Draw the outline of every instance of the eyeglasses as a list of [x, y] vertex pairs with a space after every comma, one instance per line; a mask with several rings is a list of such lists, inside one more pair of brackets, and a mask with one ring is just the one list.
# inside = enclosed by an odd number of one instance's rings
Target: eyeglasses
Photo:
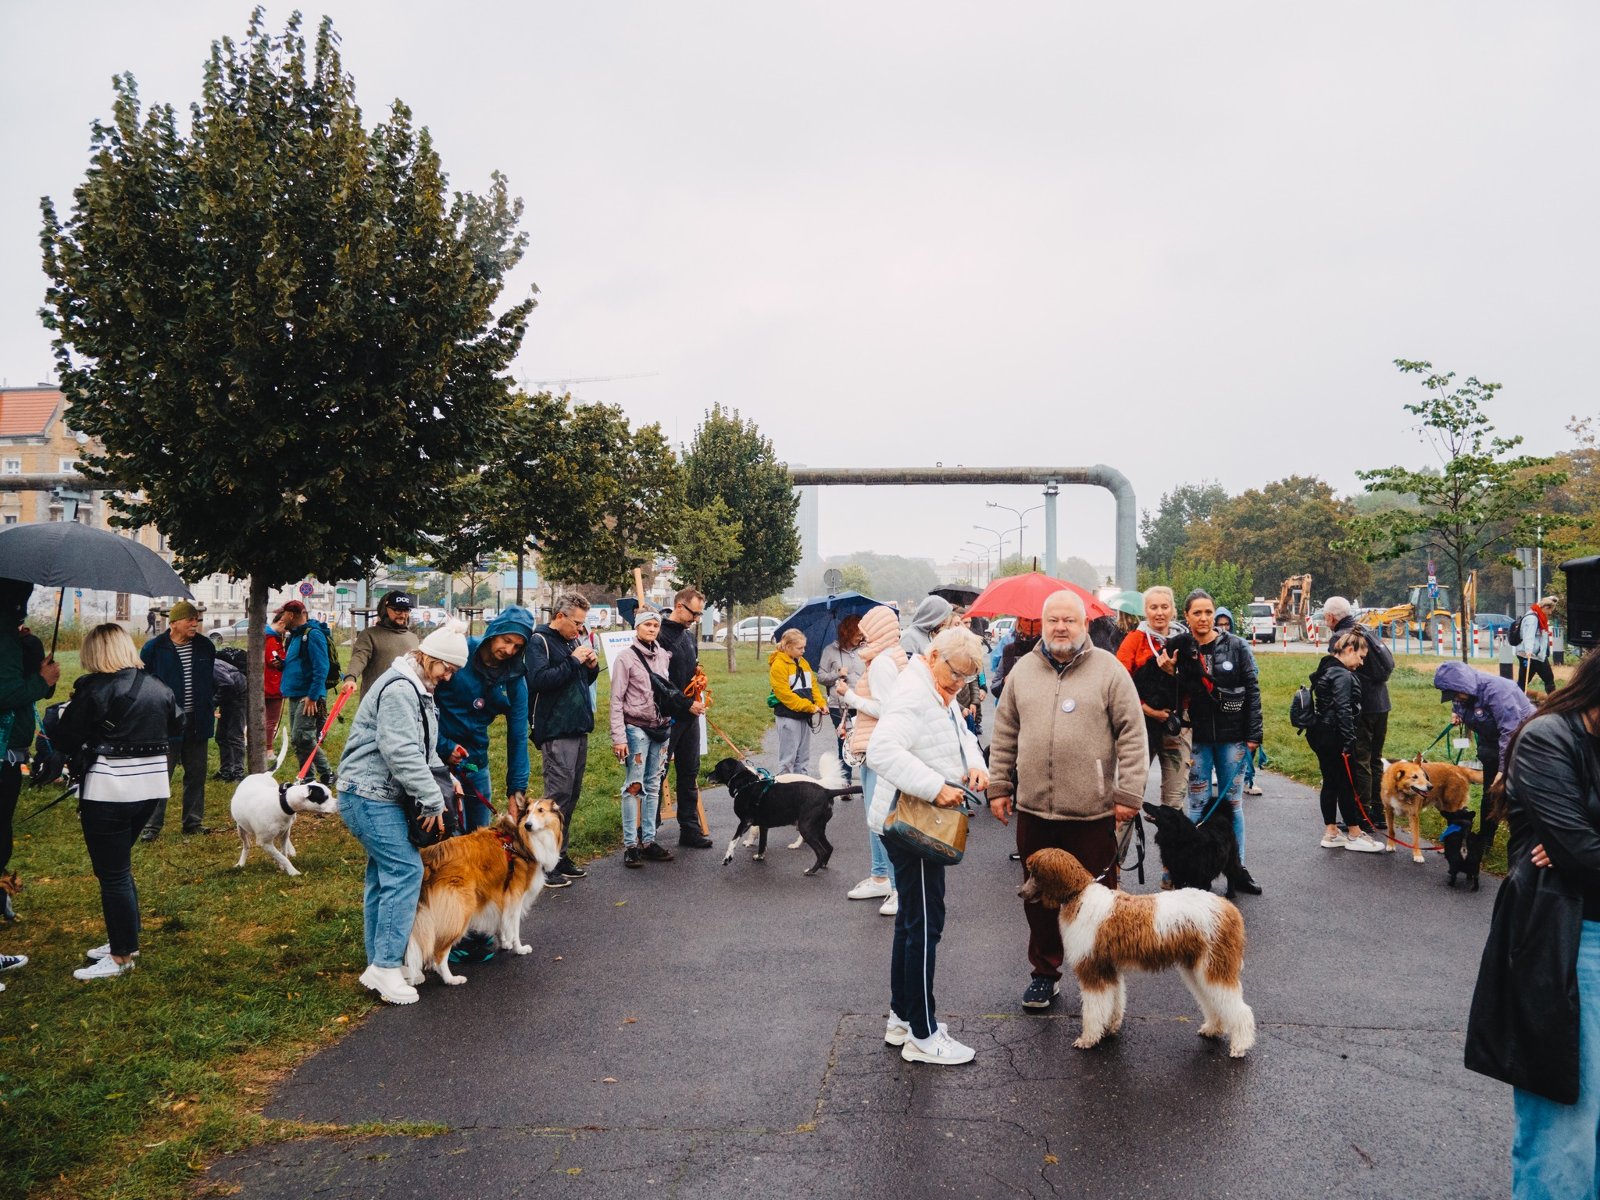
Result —
[[703, 615], [705, 610], [703, 605], [697, 609], [691, 608], [687, 610], [691, 616], [697, 618]]
[[940, 659], [940, 663], [949, 674], [952, 679], [963, 686], [976, 680], [980, 673], [976, 671], [970, 674], [964, 674], [956, 670], [948, 660]]

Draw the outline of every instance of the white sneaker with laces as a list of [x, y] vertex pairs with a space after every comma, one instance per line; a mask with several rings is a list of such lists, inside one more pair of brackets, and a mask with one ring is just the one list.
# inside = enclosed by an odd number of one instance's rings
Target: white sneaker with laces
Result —
[[135, 965], [131, 958], [127, 962], [119, 963], [109, 955], [96, 961], [90, 967], [73, 970], [73, 977], [82, 981], [105, 978], [113, 978], [132, 971]]
[[[111, 955], [110, 943], [108, 942], [85, 952], [85, 957], [92, 961], [98, 961]], [[138, 957], [140, 951], [136, 950], [132, 953], [132, 957]]]
[[847, 894], [847, 899], [854, 900], [881, 899], [887, 897], [892, 890], [888, 879], [876, 877], [867, 877], [851, 888]]
[[892, 916], [898, 915], [899, 907], [898, 894], [896, 890], [891, 890], [888, 894], [887, 898], [878, 910], [881, 915]]
[[1319, 844], [1323, 848], [1339, 848], [1346, 847], [1349, 839], [1346, 833], [1336, 830], [1332, 833], [1325, 833]]
[[913, 1037], [908, 1038], [901, 1048], [901, 1056], [904, 1061], [926, 1063], [934, 1065], [959, 1065], [972, 1061], [975, 1057], [975, 1050], [952, 1038], [942, 1026], [935, 1031], [932, 1037], [922, 1042]]
[[1260, 796], [1263, 794], [1261, 789], [1257, 786], [1253, 784], [1244, 789], [1244, 794], [1251, 796]]
[[364, 986], [377, 992], [384, 1001], [394, 1004], [411, 1004], [418, 1000], [418, 990], [405, 982], [401, 967], [382, 968], [369, 965], [359, 977], [359, 982]]
[[0, 954], [0, 972], [14, 970], [26, 965], [30, 959], [24, 955], [6, 955]]
[[1383, 853], [1384, 844], [1363, 831], [1348, 836], [1344, 850], [1368, 853]]
[[[891, 1013], [888, 1018], [885, 1031], [884, 1040], [887, 1045], [898, 1047], [904, 1045], [911, 1036], [911, 1028], [908, 1022], [902, 1020]], [[947, 1032], [947, 1023], [938, 1023], [937, 1032], [942, 1033]]]

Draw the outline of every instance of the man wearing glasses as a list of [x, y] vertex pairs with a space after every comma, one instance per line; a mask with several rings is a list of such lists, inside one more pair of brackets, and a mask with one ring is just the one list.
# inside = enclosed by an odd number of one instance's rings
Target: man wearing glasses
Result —
[[[1116, 888], [1116, 825], [1135, 816], [1143, 798], [1149, 761], [1142, 708], [1132, 678], [1114, 656], [1089, 642], [1084, 604], [1077, 594], [1063, 589], [1046, 598], [1042, 611], [1042, 634], [1038, 646], [1016, 662], [1006, 679], [997, 710], [991, 747], [989, 795], [992, 813], [1005, 824], [1015, 812], [1017, 849], [1024, 863], [1035, 850], [1052, 847], [1067, 850], [1108, 887]], [[1032, 977], [1021, 1002], [1025, 1010], [1049, 1010], [1059, 992], [1063, 953], [1058, 910], [1025, 902]]]
[[[675, 721], [668, 742], [669, 760], [675, 764], [675, 788], [680, 846], [688, 848], [709, 848], [712, 842], [702, 824], [699, 801], [700, 729], [698, 719]], [[696, 672], [698, 661], [698, 629], [705, 607], [705, 598], [691, 585], [676, 593], [671, 614], [661, 622], [658, 641], [669, 653], [668, 680], [681, 691], [686, 689]], [[697, 697], [691, 711], [696, 717], [705, 710], [704, 697]]]

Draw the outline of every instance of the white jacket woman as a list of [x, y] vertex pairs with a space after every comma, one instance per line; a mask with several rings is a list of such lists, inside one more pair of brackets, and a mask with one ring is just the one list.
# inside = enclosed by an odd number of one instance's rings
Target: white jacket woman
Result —
[[916, 656], [899, 675], [889, 700], [885, 703], [867, 749], [867, 764], [887, 786], [876, 788], [867, 819], [872, 829], [880, 834], [897, 790], [931, 802], [947, 784], [965, 779], [974, 766], [982, 768], [984, 762], [978, 742], [964, 721], [957, 699], [944, 700], [937, 690], [928, 659]]

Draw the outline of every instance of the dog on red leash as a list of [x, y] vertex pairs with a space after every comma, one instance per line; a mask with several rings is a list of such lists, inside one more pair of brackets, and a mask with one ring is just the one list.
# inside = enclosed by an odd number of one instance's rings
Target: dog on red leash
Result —
[[1124, 969], [1157, 971], [1174, 966], [1201, 1009], [1203, 1020], [1198, 1032], [1208, 1038], [1228, 1037], [1230, 1057], [1243, 1057], [1255, 1043], [1254, 1012], [1243, 1002], [1240, 978], [1245, 947], [1244, 921], [1236, 906], [1216, 894], [1189, 887], [1152, 895], [1130, 895], [1098, 884], [1075, 856], [1059, 848], [1036, 851], [1027, 861], [1028, 878], [1018, 893], [1026, 901], [1058, 908], [1066, 964], [1072, 968], [1081, 989], [1083, 1029], [1074, 1046], [1087, 1050], [1121, 1029], [1125, 1010]]

